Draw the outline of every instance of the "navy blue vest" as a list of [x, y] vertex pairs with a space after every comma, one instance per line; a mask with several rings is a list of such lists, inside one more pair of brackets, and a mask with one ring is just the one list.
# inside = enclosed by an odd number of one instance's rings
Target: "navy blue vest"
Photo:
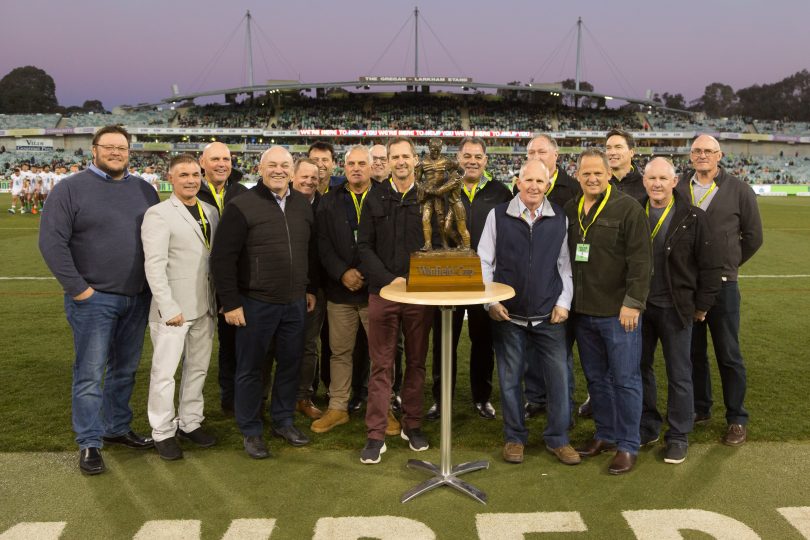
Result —
[[506, 212], [510, 202], [495, 207], [496, 231], [496, 252], [494, 280], [511, 286], [517, 291], [514, 298], [501, 302], [510, 313], [524, 318], [534, 318], [549, 315], [562, 291], [562, 281], [557, 268], [557, 261], [566, 233], [566, 218], [561, 208], [553, 203], [554, 216], [543, 216], [530, 227], [523, 218], [508, 216]]

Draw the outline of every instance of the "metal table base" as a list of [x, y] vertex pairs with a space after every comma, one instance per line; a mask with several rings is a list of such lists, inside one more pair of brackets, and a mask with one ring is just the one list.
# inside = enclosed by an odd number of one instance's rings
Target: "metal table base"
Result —
[[468, 495], [483, 504], [487, 503], [487, 494], [472, 485], [459, 479], [460, 475], [482, 469], [488, 469], [489, 461], [475, 461], [452, 466], [451, 454], [452, 376], [451, 368], [452, 354], [452, 306], [441, 306], [441, 379], [440, 444], [440, 466], [426, 461], [412, 459], [406, 464], [410, 468], [425, 471], [434, 476], [404, 493], [401, 498], [402, 503], [407, 502], [420, 495], [443, 485], [449, 486]]

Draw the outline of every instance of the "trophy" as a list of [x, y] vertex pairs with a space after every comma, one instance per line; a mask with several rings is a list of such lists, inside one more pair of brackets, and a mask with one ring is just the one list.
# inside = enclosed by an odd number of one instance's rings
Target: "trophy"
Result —
[[[480, 259], [471, 248], [469, 232], [466, 227], [466, 212], [460, 198], [464, 172], [455, 159], [441, 154], [443, 144], [440, 138], [432, 138], [428, 144], [429, 154], [417, 165], [415, 170], [417, 197], [421, 206], [424, 245], [420, 251], [411, 254], [409, 274], [406, 291], [484, 291], [482, 278]], [[432, 241], [434, 217], [443, 248], [433, 250]], [[458, 247], [450, 248], [450, 240]]]

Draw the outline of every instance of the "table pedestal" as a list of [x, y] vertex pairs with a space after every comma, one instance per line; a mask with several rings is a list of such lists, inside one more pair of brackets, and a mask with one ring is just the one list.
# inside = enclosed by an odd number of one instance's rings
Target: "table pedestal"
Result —
[[454, 488], [484, 504], [487, 502], [487, 494], [475, 487], [457, 477], [468, 472], [489, 468], [489, 462], [484, 460], [465, 463], [453, 467], [451, 459], [452, 373], [452, 306], [441, 306], [441, 333], [442, 337], [441, 368], [440, 465], [436, 465], [427, 461], [411, 459], [407, 464], [408, 468], [423, 470], [434, 476], [404, 493], [401, 498], [401, 502], [405, 503], [418, 496], [442, 485], [446, 485]]

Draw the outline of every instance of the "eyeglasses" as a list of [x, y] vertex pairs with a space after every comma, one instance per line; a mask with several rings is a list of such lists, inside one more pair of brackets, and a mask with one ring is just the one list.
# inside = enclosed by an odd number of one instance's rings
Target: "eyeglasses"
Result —
[[372, 157], [372, 161], [375, 162], [382, 162], [384, 163], [388, 161], [387, 157], [374, 156], [376, 157]]
[[708, 157], [713, 155], [719, 152], [719, 150], [709, 149], [692, 149], [690, 153], [695, 156], [704, 156]]
[[129, 147], [125, 146], [107, 145], [102, 145], [96, 144], [95, 146], [102, 149], [106, 152], [111, 152], [116, 151], [123, 154], [129, 152]]

